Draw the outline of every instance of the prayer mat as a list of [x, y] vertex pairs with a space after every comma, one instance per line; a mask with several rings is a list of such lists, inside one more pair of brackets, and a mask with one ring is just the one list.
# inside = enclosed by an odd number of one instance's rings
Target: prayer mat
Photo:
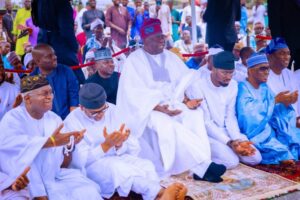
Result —
[[254, 168], [265, 171], [267, 172], [276, 174], [286, 178], [300, 183], [300, 161], [298, 161], [295, 166], [291, 166], [289, 167], [285, 165], [261, 165], [253, 166]]
[[187, 173], [182, 174], [177, 176], [172, 176], [167, 179], [162, 181], [163, 186], [167, 186], [175, 182], [180, 182], [186, 185], [188, 189], [188, 195], [190, 199], [197, 200], [219, 200], [223, 199], [230, 200], [235, 200], [266, 199], [284, 195], [290, 192], [296, 191], [300, 189], [300, 184], [277, 175], [269, 173], [240, 164], [239, 166], [232, 170], [228, 170], [222, 177], [224, 181], [220, 183], [210, 183], [202, 181], [194, 181], [191, 176]]

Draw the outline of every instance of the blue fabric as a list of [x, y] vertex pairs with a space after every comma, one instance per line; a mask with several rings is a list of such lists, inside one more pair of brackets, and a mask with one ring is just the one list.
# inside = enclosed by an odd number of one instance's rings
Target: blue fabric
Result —
[[188, 68], [197, 70], [198, 69], [200, 68], [199, 64], [201, 63], [198, 63], [193, 57], [191, 58], [187, 61], [186, 61], [185, 65], [186, 64]]
[[135, 36], [140, 36], [140, 30], [144, 20], [144, 15], [142, 14], [136, 14], [136, 16], [132, 22], [133, 22], [131, 30], [131, 39], [134, 39]]
[[5, 56], [1, 55], [2, 61], [3, 61], [4, 69], [14, 69], [13, 65], [12, 67], [11, 65], [7, 58], [7, 56]]
[[95, 34], [93, 34], [87, 41], [85, 46], [86, 46], [88, 52], [90, 49], [96, 48], [94, 49], [98, 49], [101, 48], [101, 44], [96, 40]]
[[[70, 107], [77, 106], [78, 106], [79, 102], [79, 85], [77, 80], [76, 77], [71, 69], [67, 66], [60, 64], [58, 64], [56, 68], [48, 75], [47, 74], [47, 79], [54, 93], [53, 104], [53, 106], [52, 111], [59, 115], [63, 120], [68, 115], [70, 111]], [[40, 74], [40, 71], [38, 67], [34, 69], [34, 71], [30, 74], [32, 75], [36, 75]]]
[[127, 6], [127, 11], [129, 12], [131, 19], [132, 22], [134, 20], [135, 10], [134, 8]]
[[246, 35], [247, 23], [248, 23], [247, 20], [248, 22], [247, 8], [245, 6], [241, 6], [241, 18], [240, 22], [241, 32], [242, 34]]
[[253, 53], [246, 61], [247, 63], [247, 67], [250, 68], [255, 67], [257, 65], [264, 63], [268, 63], [268, 59], [266, 55], [264, 54]]
[[295, 120], [296, 118], [294, 109], [291, 107], [286, 107], [281, 104], [275, 104], [275, 100], [274, 95], [265, 83], [260, 85], [259, 89], [255, 89], [248, 81], [238, 83], [239, 84], [236, 108], [238, 121], [241, 132], [244, 133], [260, 152], [262, 156], [262, 164], [278, 164], [282, 161], [291, 159], [298, 160], [299, 156], [300, 129], [295, 128], [296, 123]]
[[273, 38], [270, 42], [266, 48], [266, 52], [267, 54], [271, 54], [280, 49], [287, 48], [288, 48], [288, 45], [287, 45], [285, 40], [283, 38], [279, 37], [275, 38]]

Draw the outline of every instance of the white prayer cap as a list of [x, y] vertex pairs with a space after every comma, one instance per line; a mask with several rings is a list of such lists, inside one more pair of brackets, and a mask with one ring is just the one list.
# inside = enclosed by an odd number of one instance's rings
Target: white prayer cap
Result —
[[91, 24], [90, 29], [91, 30], [95, 29], [98, 25], [102, 25], [103, 28], [104, 24], [104, 22], [100, 19], [99, 18], [95, 19]]
[[27, 53], [24, 58], [24, 65], [27, 69], [27, 65], [29, 64], [29, 62], [33, 60], [32, 53]]
[[210, 47], [208, 51], [210, 56], [216, 55], [217, 54], [223, 51], [224, 51], [223, 47], [222, 47], [219, 45], [215, 45], [211, 47]]

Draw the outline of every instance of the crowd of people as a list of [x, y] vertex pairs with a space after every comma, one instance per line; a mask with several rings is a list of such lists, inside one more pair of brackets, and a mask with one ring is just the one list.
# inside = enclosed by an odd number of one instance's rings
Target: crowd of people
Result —
[[[181, 11], [175, 8], [173, 0], [151, 2], [135, 0], [132, 8], [127, 0], [112, 0], [112, 4], [104, 10], [96, 9], [96, 0], [89, 0], [82, 10], [76, 10], [68, 0], [24, 0], [24, 7], [14, 13], [11, 2], [6, 0], [6, 12], [0, 25], [0, 199], [67, 200], [71, 199], [88, 200], [108, 199], [117, 193], [120, 197], [126, 197], [133, 191], [147, 200], [184, 200], [188, 190], [186, 186], [177, 182], [165, 187], [159, 185], [162, 179], [188, 171], [195, 181], [222, 182], [222, 174], [242, 163], [252, 166], [260, 164], [280, 165], [293, 168], [300, 155], [300, 101], [297, 94], [300, 86], [296, 45], [291, 47], [289, 38], [285, 39], [279, 32], [274, 35], [268, 27], [267, 7], [262, 0], [257, 0], [249, 15], [244, 0], [223, 0], [224, 5], [213, 0], [196, 1], [196, 35], [192, 35], [191, 2], [185, 2]], [[233, 12], [215, 15], [226, 7]], [[300, 11], [300, 5], [293, 1], [295, 7]], [[195, 45], [192, 41], [193, 36], [198, 41]]]

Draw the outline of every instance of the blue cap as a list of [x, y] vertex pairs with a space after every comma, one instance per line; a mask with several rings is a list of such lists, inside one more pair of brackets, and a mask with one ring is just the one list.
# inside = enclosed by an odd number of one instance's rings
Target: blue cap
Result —
[[247, 66], [248, 68], [252, 68], [256, 66], [257, 65], [264, 63], [268, 63], [268, 60], [266, 54], [262, 54], [254, 53], [245, 61], [247, 62]]
[[287, 48], [288, 48], [288, 47], [284, 38], [279, 37], [275, 37], [277, 38], [272, 39], [269, 44], [266, 48], [266, 52], [267, 54], [271, 54], [280, 49]]
[[95, 61], [108, 59], [112, 59], [112, 54], [110, 49], [108, 48], [99, 48], [101, 49], [97, 49], [94, 53], [95, 57]]

